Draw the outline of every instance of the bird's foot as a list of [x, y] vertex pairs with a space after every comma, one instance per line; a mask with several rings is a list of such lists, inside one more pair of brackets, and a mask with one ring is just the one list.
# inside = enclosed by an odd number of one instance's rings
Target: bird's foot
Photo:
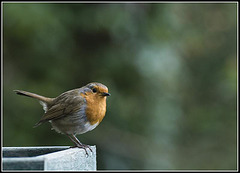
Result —
[[89, 155], [87, 151], [87, 147], [91, 152], [93, 152], [90, 146], [85, 144], [80, 144], [82, 145], [78, 145], [70, 146], [70, 148], [77, 148], [75, 147], [79, 148], [83, 148], [85, 150], [87, 157]]

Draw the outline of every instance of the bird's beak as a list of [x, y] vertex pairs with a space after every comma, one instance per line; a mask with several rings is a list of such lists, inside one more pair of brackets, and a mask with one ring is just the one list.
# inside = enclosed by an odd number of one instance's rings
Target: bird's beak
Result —
[[103, 91], [102, 96], [110, 96], [112, 94], [104, 92]]

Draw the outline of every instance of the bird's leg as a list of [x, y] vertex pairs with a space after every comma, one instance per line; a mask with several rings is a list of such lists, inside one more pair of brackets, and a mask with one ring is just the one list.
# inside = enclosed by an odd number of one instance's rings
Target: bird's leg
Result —
[[79, 141], [75, 135], [72, 135], [72, 137], [73, 137], [76, 142], [77, 140], [77, 143], [81, 145], [79, 146], [83, 148], [86, 149], [84, 148], [89, 148], [90, 151], [93, 152], [89, 145], [83, 144]]
[[74, 147], [83, 148], [85, 151], [88, 156], [88, 154], [86, 148], [90, 148], [89, 149], [92, 153], [92, 149], [87, 145], [83, 144], [77, 139], [75, 135], [67, 135], [72, 141], [75, 145]]

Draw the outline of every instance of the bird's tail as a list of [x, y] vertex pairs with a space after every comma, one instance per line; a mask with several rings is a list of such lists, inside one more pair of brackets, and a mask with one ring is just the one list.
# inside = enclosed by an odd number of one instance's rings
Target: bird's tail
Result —
[[51, 104], [52, 100], [53, 102], [53, 98], [50, 98], [46, 97], [33, 93], [25, 91], [19, 90], [14, 90], [14, 91], [16, 94], [30, 97], [34, 98], [40, 101], [40, 103], [43, 107], [43, 108], [45, 111], [46, 112], [48, 108], [48, 105]]

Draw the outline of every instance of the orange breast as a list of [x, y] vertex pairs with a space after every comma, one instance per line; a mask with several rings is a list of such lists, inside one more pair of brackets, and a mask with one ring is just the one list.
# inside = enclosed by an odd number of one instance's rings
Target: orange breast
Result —
[[102, 97], [98, 95], [92, 94], [87, 94], [82, 97], [85, 97], [87, 104], [86, 110], [86, 114], [87, 118], [91, 125], [98, 123], [100, 123], [104, 117], [106, 112], [106, 97]]

